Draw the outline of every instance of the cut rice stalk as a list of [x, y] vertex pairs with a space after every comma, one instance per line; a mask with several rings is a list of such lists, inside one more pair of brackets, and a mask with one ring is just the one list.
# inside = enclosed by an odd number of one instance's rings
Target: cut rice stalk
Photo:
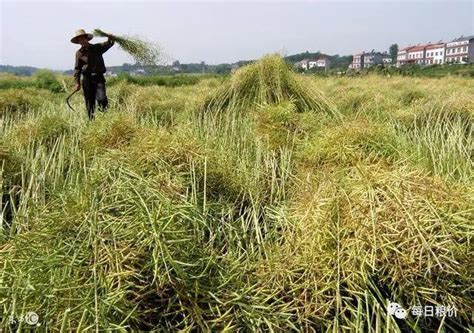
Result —
[[[163, 60], [163, 53], [160, 47], [154, 43], [149, 41], [144, 40], [140, 38], [133, 36], [126, 35], [120, 36], [113, 35], [114, 39], [121, 48], [126, 52], [131, 55], [134, 60], [142, 65], [156, 65]], [[100, 37], [110, 37], [111, 33], [107, 33], [99, 29], [95, 29], [93, 32], [94, 35]]]

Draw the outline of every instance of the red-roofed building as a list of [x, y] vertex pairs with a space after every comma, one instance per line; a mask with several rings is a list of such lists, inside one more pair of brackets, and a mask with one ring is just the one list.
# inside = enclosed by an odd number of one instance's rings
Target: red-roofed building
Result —
[[445, 59], [445, 44], [440, 42], [440, 43], [428, 45], [425, 50], [425, 65], [443, 64]]
[[397, 67], [407, 64], [407, 60], [408, 52], [414, 46], [409, 46], [398, 50], [397, 57]]
[[413, 64], [424, 65], [425, 63], [425, 57], [426, 47], [430, 45], [428, 44], [424, 44], [422, 45], [418, 45], [413, 47], [408, 50], [407, 51], [407, 58], [406, 62], [409, 64]]

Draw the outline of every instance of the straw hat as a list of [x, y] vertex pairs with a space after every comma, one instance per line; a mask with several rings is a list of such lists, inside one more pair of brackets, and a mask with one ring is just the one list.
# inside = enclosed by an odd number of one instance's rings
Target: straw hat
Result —
[[76, 31], [75, 35], [71, 40], [72, 43], [79, 44], [78, 40], [80, 36], [87, 36], [88, 40], [91, 40], [93, 38], [93, 34], [87, 33], [86, 33], [84, 29], [80, 29]]

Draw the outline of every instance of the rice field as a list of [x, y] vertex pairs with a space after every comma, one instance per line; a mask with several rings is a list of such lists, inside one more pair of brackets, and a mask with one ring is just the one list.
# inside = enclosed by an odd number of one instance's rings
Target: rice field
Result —
[[[118, 81], [108, 86], [110, 109], [89, 123], [80, 93], [71, 100], [77, 114], [69, 110], [63, 100], [67, 94], [13, 81], [18, 78], [3, 77], [0, 92], [0, 181], [2, 185], [0, 228], [0, 312], [3, 332], [31, 329], [26, 321], [16, 320], [32, 310], [38, 315], [41, 330], [62, 331], [265, 331], [356, 332], [468, 332], [473, 326], [473, 141], [474, 94], [472, 77], [417, 78], [376, 76], [320, 78], [295, 74], [277, 57], [268, 57], [227, 77], [204, 77], [182, 86], [142, 85]], [[416, 317], [411, 310], [416, 306], [449, 306], [456, 309], [456, 316]], [[408, 311], [405, 320], [388, 314], [388, 302], [396, 302]], [[71, 78], [56, 78], [66, 91], [73, 86]]]

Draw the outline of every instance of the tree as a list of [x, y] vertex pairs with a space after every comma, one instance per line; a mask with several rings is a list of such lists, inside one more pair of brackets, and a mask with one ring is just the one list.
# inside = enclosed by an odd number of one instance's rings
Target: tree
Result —
[[219, 74], [227, 74], [231, 73], [232, 67], [230, 64], [220, 64], [215, 66], [215, 72]]
[[394, 43], [396, 44], [392, 44], [389, 49], [389, 53], [391, 57], [392, 61], [392, 63], [395, 63], [397, 58], [398, 50], [399, 49], [398, 44]]

